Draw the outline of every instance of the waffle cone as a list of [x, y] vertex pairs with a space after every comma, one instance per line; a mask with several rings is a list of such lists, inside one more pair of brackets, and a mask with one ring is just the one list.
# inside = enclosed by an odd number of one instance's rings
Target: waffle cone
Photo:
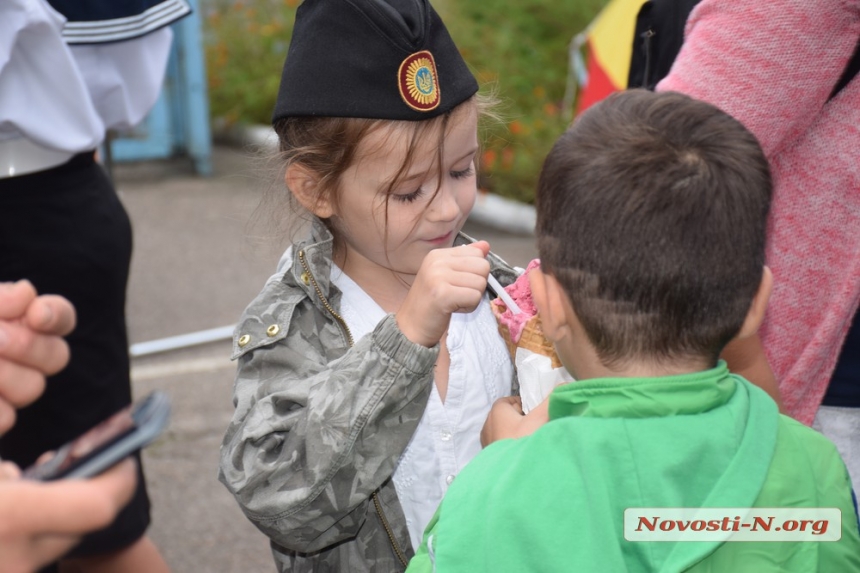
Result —
[[494, 304], [492, 306], [493, 312], [497, 319], [498, 329], [508, 348], [512, 361], [516, 362], [516, 349], [519, 347], [551, 358], [551, 363], [553, 368], [558, 368], [562, 366], [561, 362], [558, 357], [552, 344], [543, 334], [539, 317], [535, 316], [528, 320], [517, 343], [514, 343], [508, 327], [499, 320], [504, 306], [500, 307]]

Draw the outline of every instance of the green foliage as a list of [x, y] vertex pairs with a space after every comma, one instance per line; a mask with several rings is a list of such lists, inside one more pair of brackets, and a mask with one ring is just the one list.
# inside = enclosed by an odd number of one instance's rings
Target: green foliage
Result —
[[295, 15], [299, 0], [211, 0], [203, 7], [205, 47], [211, 112], [213, 117], [223, 119], [230, 123], [269, 124], [280, 81], [282, 67], [286, 56]]
[[[566, 127], [566, 114], [562, 107], [568, 74], [568, 46], [572, 37], [587, 26], [606, 0], [571, 0], [565, 3], [554, 0], [433, 0], [434, 7], [439, 11], [451, 34], [485, 91], [493, 92], [501, 101], [502, 124], [485, 126], [480, 185], [498, 194], [526, 202], [533, 202], [535, 183], [543, 160], [555, 140]], [[224, 118], [229, 122], [268, 123], [273, 108], [296, 8], [301, 0], [210, 0], [204, 9], [210, 97], [213, 116]]]
[[565, 129], [570, 116], [562, 109], [568, 74], [568, 48], [573, 36], [584, 29], [604, 4], [604, 0], [575, 0], [564, 2], [553, 0], [443, 0], [436, 5], [465, 59], [472, 68], [485, 90], [494, 91], [502, 103], [500, 111], [505, 120], [504, 125], [488, 125], [483, 139], [485, 147], [482, 164], [482, 186], [498, 194], [526, 202], [532, 202], [538, 174], [544, 158], [557, 138]]

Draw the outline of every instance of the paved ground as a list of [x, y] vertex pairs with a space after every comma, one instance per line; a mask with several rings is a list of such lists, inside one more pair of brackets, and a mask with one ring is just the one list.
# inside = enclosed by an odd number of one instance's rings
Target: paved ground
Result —
[[[187, 160], [120, 165], [115, 170], [118, 190], [134, 224], [135, 248], [129, 292], [128, 314], [131, 343], [136, 343], [234, 324], [245, 305], [258, 292], [288, 242], [286, 238], [267, 238], [261, 227], [249, 223], [265, 187], [277, 184], [274, 174], [260, 167], [250, 155], [234, 148], [216, 147], [214, 154], [215, 177], [207, 179], [195, 177]], [[175, 573], [249, 573], [274, 571], [266, 539], [249, 523], [216, 478], [219, 443], [232, 413], [231, 392], [234, 365], [228, 359], [230, 344], [225, 341], [133, 359], [132, 374], [135, 393], [139, 396], [157, 388], [168, 392], [173, 400], [173, 419], [168, 433], [145, 452], [145, 464], [153, 506], [153, 525], [149, 533], [161, 549]], [[469, 224], [465, 230], [470, 235], [489, 240], [494, 250], [514, 265], [525, 266], [535, 255], [533, 238], [502, 233], [488, 227]]]

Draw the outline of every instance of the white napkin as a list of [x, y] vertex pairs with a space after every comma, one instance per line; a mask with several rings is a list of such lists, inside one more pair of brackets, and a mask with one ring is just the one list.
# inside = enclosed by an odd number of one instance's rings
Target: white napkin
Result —
[[574, 379], [564, 367], [554, 368], [550, 357], [517, 347], [515, 359], [523, 410], [526, 414], [544, 400], [556, 386], [574, 381]]

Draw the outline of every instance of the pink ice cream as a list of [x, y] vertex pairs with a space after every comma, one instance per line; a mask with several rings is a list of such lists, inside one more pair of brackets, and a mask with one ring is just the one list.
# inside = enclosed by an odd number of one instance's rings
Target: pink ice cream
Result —
[[492, 302], [492, 311], [497, 320], [499, 333], [504, 341], [516, 370], [519, 383], [519, 393], [523, 409], [526, 413], [543, 401], [556, 385], [570, 381], [571, 377], [564, 369], [552, 342], [546, 338], [533, 300], [528, 276], [532, 270], [539, 267], [540, 261], [536, 259], [530, 262], [526, 270], [513, 284], [503, 290], [522, 311], [514, 315], [500, 297]]
[[514, 345], [519, 342], [527, 322], [538, 313], [532, 298], [528, 276], [531, 270], [540, 266], [540, 259], [534, 259], [528, 265], [525, 272], [513, 283], [504, 289], [519, 307], [522, 313], [514, 314], [506, 306], [502, 300], [497, 298], [492, 302], [496, 307], [496, 313], [499, 323], [507, 328]]

